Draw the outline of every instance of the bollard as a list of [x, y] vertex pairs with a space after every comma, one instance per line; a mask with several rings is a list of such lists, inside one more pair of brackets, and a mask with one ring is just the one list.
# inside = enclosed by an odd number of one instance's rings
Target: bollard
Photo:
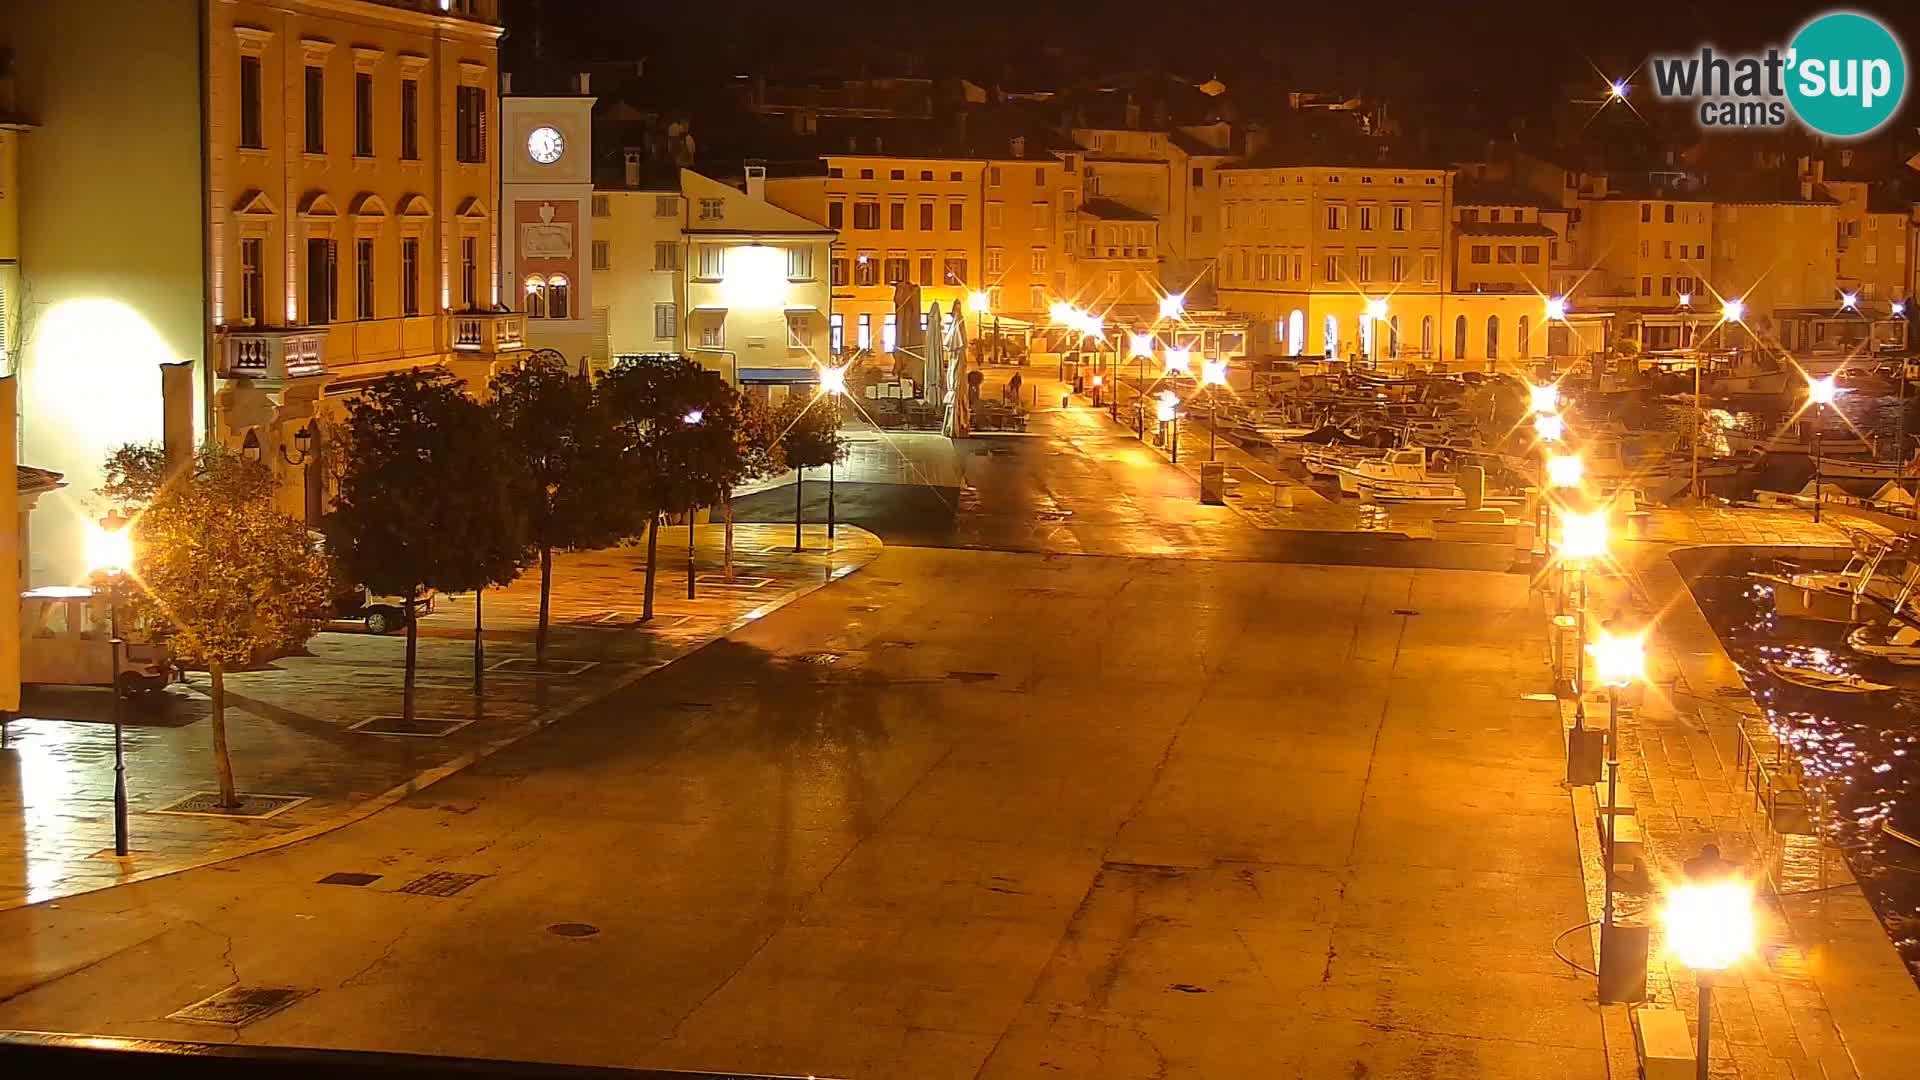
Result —
[[1485, 473], [1483, 467], [1475, 465], [1461, 467], [1458, 472], [1458, 485], [1465, 497], [1465, 508], [1469, 513], [1480, 510], [1484, 504], [1485, 484]]

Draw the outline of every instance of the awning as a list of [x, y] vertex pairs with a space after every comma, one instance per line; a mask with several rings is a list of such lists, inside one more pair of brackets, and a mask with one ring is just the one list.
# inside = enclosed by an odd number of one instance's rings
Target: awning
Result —
[[737, 381], [743, 383], [782, 384], [813, 383], [818, 381], [818, 367], [764, 367], [760, 368], [742, 367], [737, 371]]

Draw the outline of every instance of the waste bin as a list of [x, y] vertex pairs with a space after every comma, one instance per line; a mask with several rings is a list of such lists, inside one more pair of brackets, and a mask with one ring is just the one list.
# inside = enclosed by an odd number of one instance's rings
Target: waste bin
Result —
[[1217, 462], [1207, 462], [1200, 465], [1200, 502], [1209, 505], [1225, 505], [1225, 465]]

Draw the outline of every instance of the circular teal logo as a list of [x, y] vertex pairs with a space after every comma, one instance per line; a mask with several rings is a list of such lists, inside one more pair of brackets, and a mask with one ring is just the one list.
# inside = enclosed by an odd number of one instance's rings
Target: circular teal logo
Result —
[[1870, 16], [1852, 12], [1834, 12], [1817, 17], [1802, 28], [1790, 44], [1786, 93], [1796, 114], [1810, 128], [1825, 135], [1844, 138], [1865, 135], [1879, 128], [1897, 112], [1905, 92], [1906, 62], [1901, 44], [1885, 26]]

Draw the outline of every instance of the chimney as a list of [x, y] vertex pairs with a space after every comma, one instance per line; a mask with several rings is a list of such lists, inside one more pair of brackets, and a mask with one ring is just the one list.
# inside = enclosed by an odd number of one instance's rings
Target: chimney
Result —
[[590, 84], [591, 76], [589, 72], [580, 72], [577, 76], [577, 93], [582, 96], [587, 96], [591, 94]]
[[758, 201], [765, 201], [766, 193], [766, 169], [764, 165], [756, 164], [749, 164], [744, 167], [745, 181], [745, 191], [749, 198]]
[[624, 150], [624, 181], [627, 188], [636, 190], [640, 184], [641, 167], [643, 155], [641, 149], [629, 147]]
[[500, 74], [500, 81], [501, 85], [500, 90], [501, 96], [505, 97], [513, 95], [512, 82], [512, 72], [502, 71]]
[[1804, 201], [1812, 199], [1813, 191], [1813, 176], [1812, 159], [1807, 156], [1801, 156], [1796, 161], [1799, 184], [1800, 199]]
[[1026, 140], [1024, 136], [1011, 136], [1009, 142], [1010, 156], [1016, 159], [1023, 159], [1025, 155], [1025, 148]]

